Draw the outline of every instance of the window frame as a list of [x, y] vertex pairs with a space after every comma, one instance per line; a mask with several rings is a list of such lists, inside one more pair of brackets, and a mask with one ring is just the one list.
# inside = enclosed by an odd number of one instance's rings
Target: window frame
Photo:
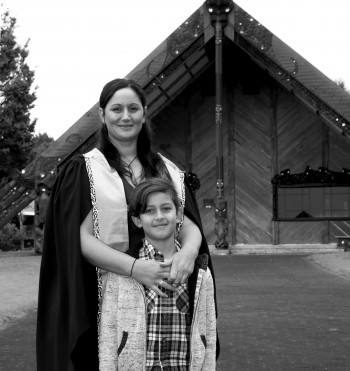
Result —
[[[303, 173], [291, 174], [289, 168], [282, 171], [273, 178], [271, 182], [273, 186], [273, 221], [292, 221], [296, 222], [301, 221], [309, 221], [350, 220], [350, 170], [344, 168], [341, 172], [331, 171], [321, 166], [318, 170], [314, 170], [308, 165]], [[312, 189], [315, 188], [348, 188], [346, 193], [347, 199], [347, 209], [346, 207], [347, 216], [326, 216], [326, 193], [324, 189], [323, 193], [323, 204], [321, 208], [323, 211], [323, 216], [297, 217], [292, 217], [280, 216], [280, 211], [279, 207], [281, 200], [280, 193], [280, 189], [300, 189], [307, 188], [309, 193], [304, 197], [308, 199], [309, 203], [315, 195], [312, 195]], [[305, 211], [302, 205], [299, 215], [304, 211]], [[333, 195], [337, 194], [330, 192], [331, 201]], [[334, 209], [331, 208], [327, 210], [331, 213]], [[303, 195], [301, 192], [301, 202], [303, 202]], [[286, 197], [284, 197], [284, 201], [286, 201]]]

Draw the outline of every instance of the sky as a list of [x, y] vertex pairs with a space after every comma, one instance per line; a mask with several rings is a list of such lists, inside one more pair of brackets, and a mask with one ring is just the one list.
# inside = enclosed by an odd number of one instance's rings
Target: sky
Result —
[[[100, 93], [105, 83], [117, 77], [124, 77], [205, 2], [203, 0], [24, 0], [0, 0], [1, 12], [7, 9], [17, 20], [17, 28], [15, 34], [21, 46], [30, 38], [28, 63], [31, 69], [35, 71], [35, 81], [33, 86], [37, 86], [35, 106], [31, 111], [31, 119], [37, 118], [36, 133], [45, 133], [57, 139], [98, 101]], [[237, 4], [326, 75], [333, 80], [342, 80], [350, 89], [350, 50], [349, 46], [350, 28], [349, 16], [350, 12], [350, 0], [236, 0]]]

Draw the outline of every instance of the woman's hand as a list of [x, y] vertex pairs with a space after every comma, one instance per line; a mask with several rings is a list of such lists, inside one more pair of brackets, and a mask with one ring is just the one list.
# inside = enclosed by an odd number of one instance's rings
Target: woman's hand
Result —
[[185, 283], [190, 275], [192, 274], [194, 267], [195, 260], [198, 255], [190, 251], [181, 249], [170, 259], [164, 262], [160, 263], [161, 267], [171, 269], [168, 281], [170, 283], [178, 284]]
[[175, 291], [174, 286], [166, 282], [169, 276], [171, 263], [166, 265], [162, 265], [165, 263], [161, 263], [154, 260], [148, 260], [136, 259], [132, 272], [132, 277], [141, 284], [146, 286], [153, 290], [156, 294], [162, 297], [167, 297], [167, 295], [159, 289], [159, 286], [168, 290]]
[[195, 259], [197, 258], [202, 239], [201, 233], [197, 225], [192, 222], [189, 218], [185, 216], [179, 235], [179, 241], [182, 247], [171, 259], [167, 260], [160, 265], [163, 267], [171, 267], [170, 276], [169, 274], [168, 282], [178, 284], [185, 283], [190, 275], [192, 274], [194, 267]]

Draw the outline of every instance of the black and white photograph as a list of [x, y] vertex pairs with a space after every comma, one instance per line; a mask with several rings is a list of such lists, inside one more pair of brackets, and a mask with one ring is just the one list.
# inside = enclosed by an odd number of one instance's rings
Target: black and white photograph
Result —
[[350, 3], [343, 0], [234, 0], [1, 0], [0, 61], [0, 371], [229, 371], [350, 370], [350, 61]]

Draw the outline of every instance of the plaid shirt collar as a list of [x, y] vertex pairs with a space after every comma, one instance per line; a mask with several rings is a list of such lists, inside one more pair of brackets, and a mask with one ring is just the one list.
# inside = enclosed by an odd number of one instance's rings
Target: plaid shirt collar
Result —
[[[164, 257], [162, 253], [159, 251], [152, 245], [148, 242], [146, 238], [144, 238], [143, 245], [139, 252], [139, 258], [146, 260], [149, 260], [164, 261]], [[176, 248], [177, 251], [181, 250], [181, 246], [179, 242], [175, 239], [174, 241]]]

